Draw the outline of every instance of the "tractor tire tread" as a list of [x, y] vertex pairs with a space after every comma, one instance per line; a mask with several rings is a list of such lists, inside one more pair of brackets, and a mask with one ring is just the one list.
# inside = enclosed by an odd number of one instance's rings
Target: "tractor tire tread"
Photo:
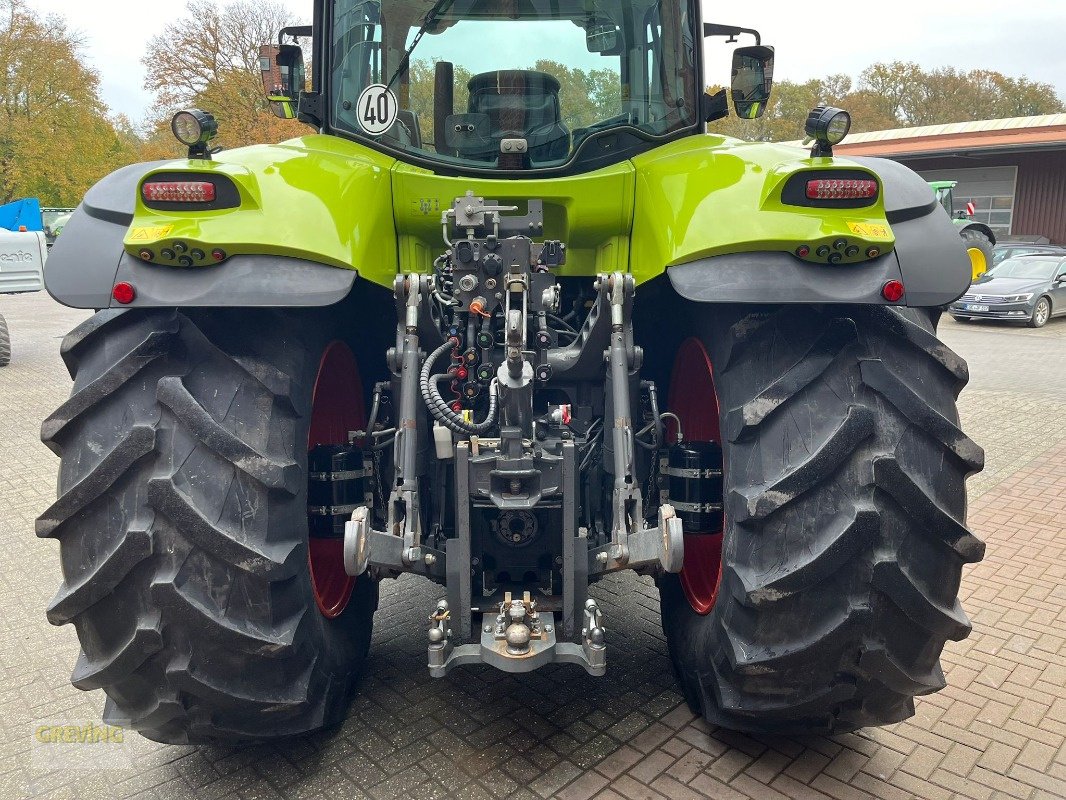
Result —
[[66, 336], [61, 352], [75, 381], [71, 398], [42, 425], [42, 438], [62, 459], [58, 500], [37, 520], [37, 535], [59, 539], [64, 580], [47, 613], [52, 624], [74, 624], [82, 649], [72, 679], [77, 688], [105, 690], [105, 721], [129, 726], [155, 741], [185, 744], [264, 739], [310, 731], [343, 720], [347, 697], [365, 661], [375, 603], [373, 584], [361, 580], [342, 619], [330, 624], [317, 613], [307, 570], [304, 443], [311, 388], [318, 362], [312, 360], [323, 333], [300, 332], [295, 322], [248, 310], [218, 313], [126, 310], [101, 312]]
[[11, 361], [11, 345], [9, 329], [5, 318], [0, 315], [0, 367], [4, 367], [9, 365]]
[[771, 311], [736, 308], [717, 315], [691, 307], [691, 323], [721, 369], [716, 371], [726, 450], [726, 471], [741, 489], [726, 488], [727, 533], [723, 553], [722, 591], [712, 612], [701, 617], [690, 607], [676, 575], [660, 580], [664, 631], [685, 698], [709, 723], [737, 730], [772, 734], [843, 733], [863, 726], [895, 723], [913, 714], [913, 697], [943, 689], [945, 679], [938, 659], [946, 641], [966, 638], [971, 626], [957, 599], [963, 565], [981, 560], [985, 547], [965, 526], [964, 481], [984, 465], [983, 451], [959, 429], [955, 401], [969, 374], [964, 362], [935, 338], [935, 315], [924, 310], [793, 306]]

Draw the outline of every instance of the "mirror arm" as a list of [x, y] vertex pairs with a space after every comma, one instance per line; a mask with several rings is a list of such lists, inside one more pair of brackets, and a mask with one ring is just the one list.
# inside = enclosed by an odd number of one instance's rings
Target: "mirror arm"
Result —
[[712, 23], [704, 23], [703, 33], [704, 37], [719, 36], [724, 36], [728, 38], [729, 42], [733, 42], [737, 41], [737, 37], [744, 34], [751, 34], [755, 39], [757, 45], [761, 45], [761, 34], [755, 29]]
[[303, 92], [299, 94], [297, 112], [298, 121], [311, 125], [319, 130], [323, 127], [324, 117], [324, 107], [322, 95], [318, 92]]
[[313, 26], [291, 26], [282, 29], [279, 34], [278, 44], [284, 44], [285, 37], [289, 36], [295, 39], [303, 37], [308, 38], [313, 36]]

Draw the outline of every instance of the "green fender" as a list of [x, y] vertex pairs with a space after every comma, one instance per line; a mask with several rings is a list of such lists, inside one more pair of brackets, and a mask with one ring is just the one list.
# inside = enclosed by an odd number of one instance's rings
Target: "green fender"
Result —
[[[488, 179], [437, 175], [336, 136], [312, 135], [279, 144], [221, 152], [212, 160], [184, 160], [135, 165], [111, 175], [91, 190], [49, 260], [46, 282], [54, 297], [70, 306], [98, 308], [113, 304], [109, 295], [116, 280], [130, 281], [137, 289], [136, 305], [324, 305], [342, 300], [359, 278], [390, 289], [398, 271], [428, 271], [442, 247], [441, 213], [466, 192], [521, 208], [530, 197], [545, 201], [545, 237], [568, 242], [568, 261], [561, 274], [582, 276], [627, 269], [642, 283], [669, 272], [676, 291], [692, 299], [711, 302], [883, 302], [879, 289], [888, 279], [904, 279], [908, 304], [932, 305], [950, 302], [968, 286], [968, 258], [950, 224], [936, 216], [927, 185], [915, 193], [915, 174], [897, 164], [870, 159], [811, 159], [802, 149], [708, 134], [683, 138], [594, 172], [559, 178]], [[883, 188], [874, 202], [861, 208], [814, 207], [794, 193], [807, 179], [838, 171], [879, 180]], [[155, 175], [168, 179], [211, 180], [226, 185], [228, 201], [204, 211], [188, 205], [148, 208], [140, 187]], [[186, 252], [200, 252], [199, 262], [181, 270], [173, 253], [176, 244]], [[954, 263], [964, 265], [965, 282], [956, 281]], [[830, 249], [839, 263], [830, 264], [820, 250]], [[943, 245], [943, 229], [953, 233], [954, 244]], [[202, 254], [220, 250], [221, 264]]]

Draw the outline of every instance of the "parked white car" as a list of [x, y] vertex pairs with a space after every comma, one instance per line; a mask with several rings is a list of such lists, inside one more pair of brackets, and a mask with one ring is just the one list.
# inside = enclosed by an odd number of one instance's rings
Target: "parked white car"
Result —
[[[46, 238], [44, 232], [11, 231], [0, 228], [0, 294], [12, 294], [42, 291], [44, 287], [43, 271], [48, 251]], [[11, 352], [9, 333], [5, 319], [0, 315], [0, 367], [9, 365]]]

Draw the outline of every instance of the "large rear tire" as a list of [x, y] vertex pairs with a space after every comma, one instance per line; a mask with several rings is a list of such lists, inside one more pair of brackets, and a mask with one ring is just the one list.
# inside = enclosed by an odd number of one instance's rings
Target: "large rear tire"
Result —
[[9, 366], [11, 358], [11, 348], [9, 330], [5, 318], [0, 314], [0, 367]]
[[[963, 565], [981, 560], [985, 546], [965, 528], [965, 478], [983, 467], [983, 451], [960, 431], [955, 400], [969, 377], [965, 363], [936, 339], [934, 312], [878, 307], [857, 308], [793, 306], [768, 310], [729, 308], [714, 311], [695, 307], [673, 379], [672, 397], [699, 392], [704, 403], [682, 403], [686, 439], [722, 436], [724, 455], [725, 525], [719, 546], [688, 547], [682, 575], [665, 575], [660, 584], [663, 626], [679, 682], [692, 708], [714, 724], [745, 731], [784, 733], [834, 733], [896, 722], [913, 714], [913, 698], [945, 686], [939, 658], [946, 640], [966, 638], [971, 626], [957, 599]], [[692, 386], [707, 386], [692, 348], [702, 349], [717, 397]]]
[[333, 593], [331, 614], [320, 611], [309, 563], [307, 511], [307, 454], [314, 393], [335, 324], [327, 312], [137, 310], [99, 313], [66, 337], [62, 354], [75, 380], [72, 398], [43, 424], [42, 439], [62, 458], [58, 501], [37, 520], [37, 535], [60, 541], [64, 581], [47, 612], [52, 624], [74, 623], [82, 650], [71, 680], [80, 689], [106, 691], [105, 719], [162, 742], [236, 741], [300, 733], [342, 721], [348, 696], [368, 651], [377, 585], [361, 578], [345, 598]]
[[987, 235], [977, 228], [965, 228], [960, 233], [971, 261], [972, 273], [972, 280], [976, 280], [981, 275], [993, 266], [994, 252], [994, 247]]

